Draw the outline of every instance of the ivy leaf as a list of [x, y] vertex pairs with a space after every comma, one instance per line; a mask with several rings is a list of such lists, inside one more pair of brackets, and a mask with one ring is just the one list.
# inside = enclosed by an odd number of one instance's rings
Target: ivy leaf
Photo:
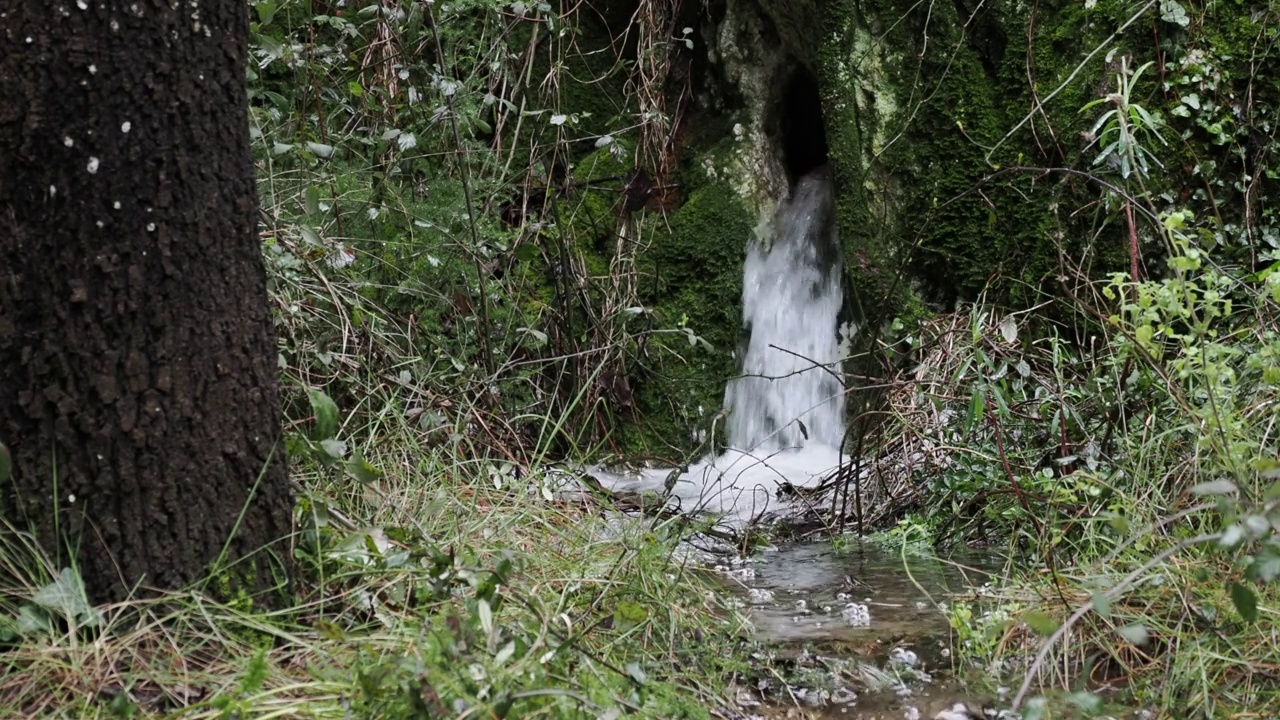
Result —
[[1257, 598], [1252, 589], [1233, 580], [1229, 587], [1232, 601], [1237, 611], [1246, 622], [1255, 622], [1257, 618]]
[[1125, 640], [1134, 645], [1141, 646], [1145, 645], [1149, 639], [1149, 633], [1143, 625], [1139, 624], [1131, 624], [1116, 629]]
[[323, 392], [318, 390], [309, 390], [308, 395], [315, 421], [313, 436], [316, 441], [333, 438], [336, 434], [339, 424], [338, 417], [338, 408], [331, 398]]
[[1023, 621], [1031, 630], [1037, 634], [1045, 637], [1050, 636], [1058, 630], [1059, 626], [1058, 622], [1045, 614], [1037, 611], [1032, 611], [1023, 616]]
[[1266, 545], [1252, 559], [1245, 574], [1251, 579], [1265, 583], [1273, 582], [1280, 574], [1280, 549], [1273, 545]]
[[1175, 0], [1162, 0], [1160, 7], [1162, 20], [1183, 27], [1187, 27], [1190, 23], [1190, 19], [1185, 9], [1180, 3]]
[[88, 602], [83, 583], [79, 575], [70, 568], [63, 568], [57, 578], [34, 593], [30, 601], [41, 607], [58, 613], [69, 621], [78, 622], [90, 626], [97, 625], [96, 616]]

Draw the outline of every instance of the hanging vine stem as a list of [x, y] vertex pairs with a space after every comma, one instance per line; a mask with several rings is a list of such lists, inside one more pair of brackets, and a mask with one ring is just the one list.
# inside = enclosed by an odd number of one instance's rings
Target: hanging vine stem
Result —
[[[487, 374], [492, 376], [494, 359], [488, 334], [491, 330], [491, 326], [484, 266], [479, 255], [480, 240], [470, 180], [470, 170], [468, 165], [463, 159], [463, 143], [452, 94], [446, 94], [445, 98], [455, 145], [454, 157], [459, 169], [467, 211], [469, 233], [472, 241], [472, 246], [468, 250], [476, 268], [479, 291], [479, 304], [481, 316], [481, 326], [477, 334], [480, 339], [483, 365]], [[437, 22], [434, 16], [433, 3], [428, 2], [424, 5], [431, 29], [441, 74], [445, 71], [446, 63]]]

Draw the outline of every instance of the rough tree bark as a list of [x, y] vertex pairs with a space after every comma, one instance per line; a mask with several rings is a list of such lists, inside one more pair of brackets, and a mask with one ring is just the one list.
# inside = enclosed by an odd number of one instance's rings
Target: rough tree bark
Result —
[[50, 554], [76, 547], [81, 574], [94, 600], [121, 598], [134, 586], [174, 589], [202, 577], [230, 541], [228, 561], [242, 559], [226, 577], [239, 588], [262, 589], [280, 578], [288, 552], [253, 552], [289, 535], [291, 501], [282, 447], [274, 338], [256, 224], [257, 200], [250, 147], [245, 74], [249, 10], [243, 0], [0, 0], [0, 438], [13, 452], [13, 480], [0, 491], [0, 512], [18, 528], [33, 527]]

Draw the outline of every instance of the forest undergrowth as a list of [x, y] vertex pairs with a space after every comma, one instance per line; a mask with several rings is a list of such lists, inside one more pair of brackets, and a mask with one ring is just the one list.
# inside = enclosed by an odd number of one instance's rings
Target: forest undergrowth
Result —
[[1068, 699], [1088, 712], [1100, 712], [1103, 698], [1120, 698], [1168, 717], [1269, 717], [1280, 712], [1280, 649], [1274, 629], [1280, 606], [1280, 462], [1277, 458], [1277, 401], [1280, 397], [1280, 257], [1270, 249], [1251, 257], [1223, 235], [1221, 223], [1169, 202], [1151, 200], [1138, 192], [1101, 198], [1140, 223], [1164, 248], [1160, 262], [1135, 283], [1130, 272], [1091, 282], [1064, 259], [1067, 299], [1047, 297], [1042, 307], [1013, 312], [983, 301], [909, 327], [897, 323], [889, 343], [914, 360], [887, 388], [883, 419], [862, 442], [871, 450], [850, 469], [871, 513], [842, 518], [841, 525], [883, 528], [882, 540], [950, 548], [964, 543], [1001, 548], [1013, 559], [1006, 577], [979, 590], [979, 603], [949, 607], [958, 660], [986, 683], [1012, 685], [1014, 704], [1042, 717], [1042, 690], [1073, 691]]
[[[627, 518], [574, 482], [555, 462], [628, 452], [618, 429], [636, 419], [632, 378], [674, 375], [711, 352], [699, 326], [653, 311], [646, 243], [670, 229], [664, 211], [681, 179], [672, 123], [670, 46], [684, 46], [688, 33], [656, 3], [641, 3], [635, 17], [605, 18], [587, 3], [560, 10], [537, 2], [348, 3], [323, 14], [298, 1], [254, 2], [250, 114], [260, 181], [263, 240], [279, 338], [298, 528], [286, 551], [298, 567], [294, 583], [274, 598], [217, 597], [227, 566], [186, 592], [92, 608], [62, 548], [37, 548], [12, 527], [0, 549], [0, 715], [19, 717], [736, 717], [725, 694], [755, 672], [747, 624], [703, 571], [680, 564], [675, 548], [691, 531], [682, 519]], [[1132, 238], [1132, 271], [1098, 280], [1064, 253], [1059, 292], [1032, 309], [1010, 310], [986, 299], [892, 327], [872, 340], [904, 370], [861, 388], [877, 398], [853, 423], [857, 451], [822, 529], [880, 531], [890, 542], [988, 545], [1009, 550], [1017, 570], [949, 611], [958, 665], [1009, 694], [1031, 717], [1060, 716], [1035, 696], [1052, 689], [1088, 716], [1114, 688], [1161, 717], [1279, 717], [1280, 475], [1275, 424], [1280, 373], [1280, 221], [1269, 208], [1241, 226], [1167, 191], [1158, 158], [1179, 121], [1196, 133], [1221, 133], [1221, 147], [1264, 145], [1273, 163], [1277, 144], [1269, 118], [1224, 131], [1201, 78], [1172, 113], [1147, 112], [1140, 72], [1122, 64], [1101, 105], [1093, 105], [1097, 236]], [[587, 42], [592, 25], [627, 29], [601, 46]], [[645, 454], [683, 462], [688, 449], [644, 447]]]
[[636, 259], [646, 231], [621, 212], [629, 197], [649, 197], [615, 168], [630, 168], [633, 152], [667, 164], [661, 94], [645, 93], [643, 77], [660, 74], [672, 18], [644, 16], [621, 42], [649, 53], [640, 65], [619, 63], [616, 49], [579, 47], [579, 25], [600, 20], [536, 3], [355, 3], [322, 12], [296, 1], [253, 2], [250, 118], [260, 181], [263, 241], [277, 325], [297, 530], [283, 551], [297, 567], [293, 583], [264, 598], [225, 597], [236, 567], [218, 567], [189, 591], [92, 608], [64, 548], [37, 548], [19, 528], [9, 528], [0, 551], [0, 716], [249, 718], [604, 717], [701, 718], [732, 715], [724, 698], [733, 679], [747, 672], [744, 619], [721, 600], [723, 588], [672, 556], [687, 529], [680, 520], [631, 519], [586, 494], [550, 461], [606, 448], [615, 408], [627, 406], [626, 363], [691, 345], [692, 332], [664, 325], [636, 298]]
[[[821, 522], [830, 529], [880, 530], [881, 540], [913, 547], [973, 544], [1006, 549], [1012, 559], [1006, 576], [979, 591], [979, 603], [949, 606], [958, 663], [991, 687], [1006, 686], [1011, 706], [1041, 718], [1046, 710], [1043, 690], [1088, 714], [1103, 713], [1102, 700], [1118, 698], [1163, 717], [1269, 717], [1280, 715], [1280, 649], [1274, 628], [1280, 600], [1280, 472], [1276, 424], [1280, 382], [1280, 226], [1263, 190], [1278, 178], [1274, 96], [1241, 96], [1238, 88], [1271, 87], [1255, 73], [1275, 62], [1277, 30], [1264, 23], [1251, 27], [1250, 63], [1235, 77], [1223, 68], [1233, 59], [1204, 41], [1167, 42], [1151, 61], [1114, 52], [1110, 82], [1077, 112], [1089, 120], [1087, 168], [994, 167], [968, 194], [1006, 178], [1032, 176], [1048, 185], [1036, 197], [1064, 217], [1093, 217], [1092, 242], [1125, 242], [1129, 268], [1100, 277], [1087, 258], [1060, 247], [1056, 278], [1024, 290], [1040, 304], [1008, 309], [996, 299], [1011, 280], [993, 276], [992, 295], [916, 322], [896, 321], [872, 349], [902, 369], [850, 392], [875, 398], [853, 422], [854, 455]], [[1091, 203], [1058, 207], [1052, 186], [1085, 177], [1098, 192]], [[1173, 4], [1162, 4], [1163, 19], [1183, 26], [1220, 21], [1211, 7], [1195, 19], [1166, 12]]]

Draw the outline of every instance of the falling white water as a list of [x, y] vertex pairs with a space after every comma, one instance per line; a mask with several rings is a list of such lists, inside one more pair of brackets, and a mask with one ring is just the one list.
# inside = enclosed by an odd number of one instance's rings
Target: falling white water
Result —
[[833, 218], [833, 194], [829, 169], [820, 168], [800, 179], [791, 197], [784, 201], [762, 235], [752, 240], [744, 267], [743, 320], [750, 337], [741, 364], [741, 373], [726, 386], [728, 450], [689, 467], [669, 489], [670, 469], [645, 470], [637, 475], [618, 475], [597, 470], [592, 473], [605, 484], [619, 490], [667, 491], [682, 511], [719, 513], [729, 524], [738, 525], [788, 504], [776, 492], [784, 484], [800, 488], [818, 483], [838, 466], [845, 404], [840, 377], [841, 348], [837, 334], [837, 317], [842, 301], [839, 258]]
[[804, 447], [812, 442], [837, 447], [844, 433], [844, 398], [839, 372], [841, 355], [836, 329], [842, 301], [839, 264], [835, 259], [832, 186], [829, 171], [822, 168], [800, 179], [792, 197], [777, 212], [771, 244], [769, 238], [753, 240], [744, 266], [743, 316], [750, 338], [739, 376], [728, 383], [724, 404], [730, 412], [728, 424], [729, 446], [745, 452], [767, 452]]

